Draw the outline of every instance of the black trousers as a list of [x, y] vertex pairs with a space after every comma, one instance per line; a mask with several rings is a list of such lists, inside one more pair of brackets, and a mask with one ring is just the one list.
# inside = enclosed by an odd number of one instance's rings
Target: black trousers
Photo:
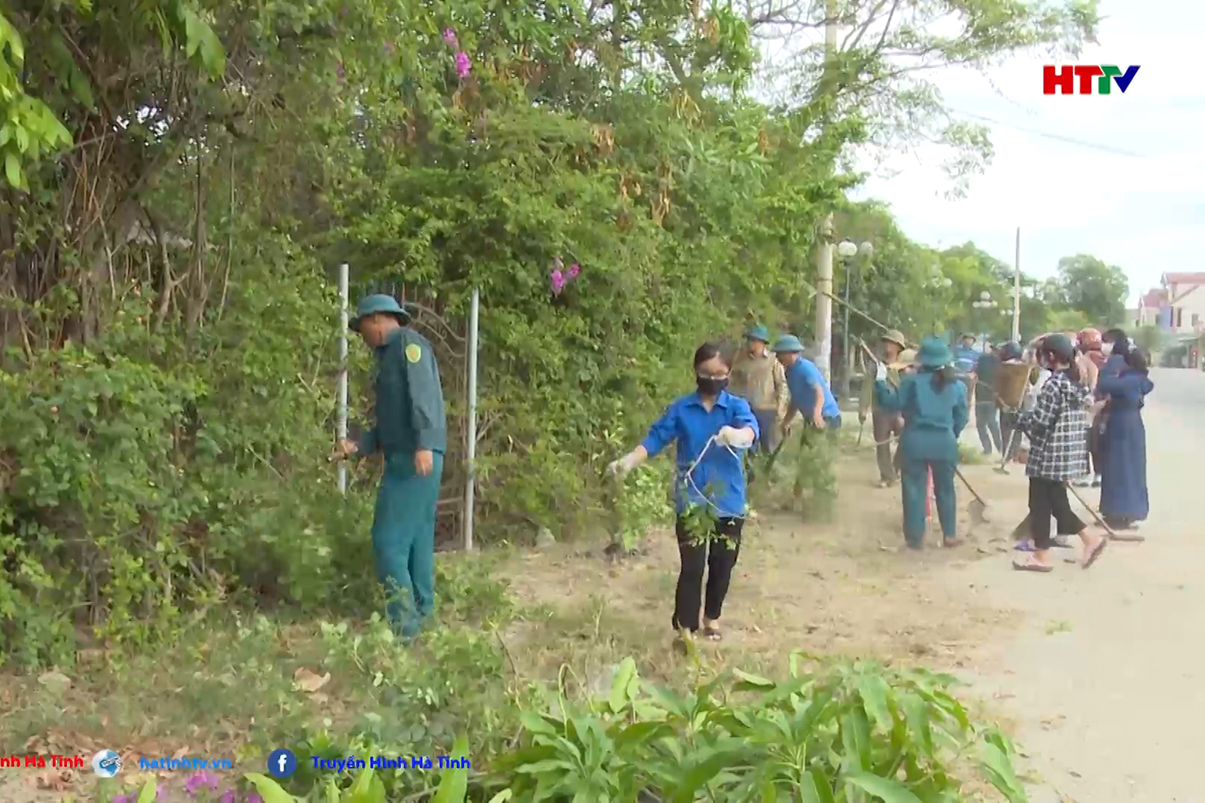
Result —
[[704, 594], [704, 574], [706, 569], [706, 590], [703, 605], [705, 618], [719, 620], [739, 551], [744, 518], [720, 518], [712, 533], [702, 535], [689, 531], [685, 519], [679, 516], [676, 522], [676, 533], [681, 560], [672, 625], [675, 630], [686, 629], [696, 633], [700, 626], [700, 601]]
[[1019, 412], [1000, 411], [1000, 427], [1003, 449], [1007, 451], [1007, 460], [1015, 459], [1021, 443], [1021, 433], [1016, 431], [1016, 424], [1020, 416]]
[[1051, 518], [1056, 519], [1058, 535], [1076, 535], [1083, 531], [1086, 526], [1071, 509], [1066, 484], [1060, 481], [1030, 477], [1029, 482], [1029, 525], [1035, 549], [1040, 550], [1048, 549], [1052, 546], [1051, 533]]

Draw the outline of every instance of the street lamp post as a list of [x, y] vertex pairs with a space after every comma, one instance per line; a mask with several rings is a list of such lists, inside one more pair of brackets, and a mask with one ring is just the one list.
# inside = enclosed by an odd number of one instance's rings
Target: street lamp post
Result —
[[990, 292], [982, 291], [979, 296], [978, 300], [972, 303], [972, 307], [976, 309], [988, 310], [998, 308], [998, 302], [991, 298]]
[[859, 255], [869, 257], [873, 252], [873, 244], [865, 240], [860, 246], [848, 240], [843, 240], [837, 246], [838, 255], [846, 265], [844, 297], [843, 353], [846, 361], [839, 392], [842, 399], [849, 399], [850, 385], [854, 362], [850, 346], [850, 297], [854, 274], [850, 266], [852, 259]]

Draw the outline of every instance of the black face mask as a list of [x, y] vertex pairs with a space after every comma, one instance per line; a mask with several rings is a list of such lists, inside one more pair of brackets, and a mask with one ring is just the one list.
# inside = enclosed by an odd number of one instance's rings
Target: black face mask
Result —
[[706, 396], [714, 396], [725, 390], [729, 382], [729, 378], [719, 379], [708, 377], [696, 377], [698, 392]]

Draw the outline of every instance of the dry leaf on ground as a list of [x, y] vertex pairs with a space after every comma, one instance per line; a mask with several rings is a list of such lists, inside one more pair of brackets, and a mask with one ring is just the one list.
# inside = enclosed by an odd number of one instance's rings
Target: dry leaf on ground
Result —
[[320, 676], [311, 670], [304, 667], [299, 667], [294, 674], [294, 684], [297, 689], [312, 694], [316, 692], [328, 683], [331, 677], [330, 672]]

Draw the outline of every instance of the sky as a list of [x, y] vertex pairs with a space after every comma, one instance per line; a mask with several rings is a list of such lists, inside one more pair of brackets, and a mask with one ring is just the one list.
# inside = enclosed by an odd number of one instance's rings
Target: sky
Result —
[[[893, 158], [882, 175], [873, 176], [857, 195], [887, 201], [904, 231], [914, 240], [943, 248], [972, 240], [979, 248], [1012, 265], [1017, 227], [1021, 228], [1021, 270], [1040, 279], [1053, 276], [1060, 258], [1086, 252], [1123, 269], [1130, 280], [1129, 307], [1146, 291], [1158, 285], [1163, 272], [1205, 272], [1205, 87], [1195, 75], [1197, 55], [1205, 44], [1205, 4], [1194, 0], [1102, 0], [1099, 45], [1088, 45], [1076, 63], [1141, 66], [1125, 94], [1045, 96], [1042, 89], [1043, 54], [1018, 58], [984, 76], [971, 70], [947, 69], [930, 76], [957, 117], [989, 126], [996, 156], [984, 175], [975, 177], [965, 199], [949, 202], [942, 196], [952, 185], [941, 169], [943, 153], [922, 149]], [[1061, 136], [1104, 148], [1100, 149], [1059, 140]]]

